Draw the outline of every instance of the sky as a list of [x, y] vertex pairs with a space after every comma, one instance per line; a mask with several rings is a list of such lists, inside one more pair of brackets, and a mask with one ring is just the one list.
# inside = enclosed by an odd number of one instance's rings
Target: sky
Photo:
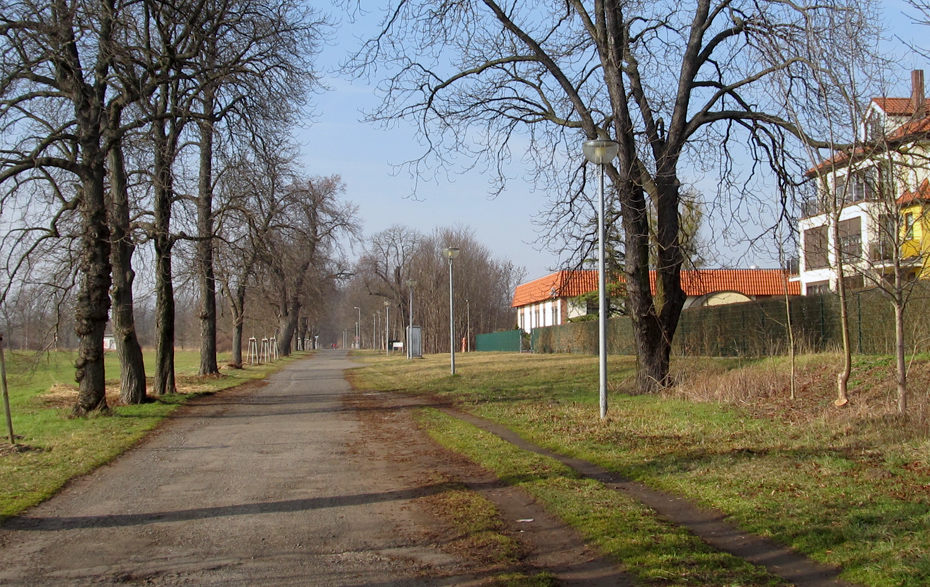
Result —
[[[500, 196], [490, 197], [487, 177], [478, 170], [467, 172], [453, 170], [437, 182], [417, 181], [395, 166], [422, 153], [414, 128], [404, 121], [389, 129], [383, 129], [361, 121], [365, 111], [375, 108], [379, 101], [372, 88], [363, 81], [346, 79], [330, 72], [358, 45], [357, 36], [374, 29], [377, 13], [365, 20], [348, 25], [345, 18], [333, 37], [333, 42], [324, 48], [318, 63], [328, 90], [314, 97], [315, 118], [295, 133], [302, 150], [302, 160], [306, 171], [313, 175], [340, 175], [346, 186], [346, 199], [357, 205], [365, 236], [369, 236], [395, 225], [404, 225], [427, 233], [438, 227], [464, 226], [474, 231], [476, 240], [488, 247], [498, 260], [508, 260], [525, 269], [527, 280], [543, 276], [560, 267], [560, 258], [538, 245], [538, 228], [532, 221], [546, 207], [547, 195], [519, 179], [520, 168], [515, 168], [516, 177]], [[910, 69], [930, 69], [930, 65], [906, 49], [902, 41], [918, 41], [930, 35], [930, 31], [912, 25], [906, 15], [914, 11], [901, 0], [886, 0], [883, 4], [890, 37], [886, 44], [887, 53], [894, 54], [901, 66], [902, 95], [907, 95]], [[776, 267], [778, 261], [764, 252], [754, 251], [739, 243], [725, 242], [715, 237], [715, 224], [709, 221], [704, 240], [713, 250], [710, 267]]]

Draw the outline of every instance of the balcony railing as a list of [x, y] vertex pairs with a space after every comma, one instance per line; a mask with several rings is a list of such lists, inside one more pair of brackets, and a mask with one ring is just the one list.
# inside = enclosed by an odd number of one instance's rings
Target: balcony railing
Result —
[[816, 216], [825, 212], [821, 202], [816, 198], [813, 198], [800, 201], [800, 206], [801, 218]]
[[846, 236], [840, 238], [840, 249], [843, 262], [855, 262], [860, 260], [862, 256], [862, 245], [861, 234], [855, 234]]

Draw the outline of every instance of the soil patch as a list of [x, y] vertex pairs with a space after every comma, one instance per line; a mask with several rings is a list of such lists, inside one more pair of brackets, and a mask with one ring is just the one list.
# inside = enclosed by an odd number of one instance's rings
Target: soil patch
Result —
[[[435, 488], [420, 501], [426, 513], [434, 518], [429, 539], [445, 551], [471, 561], [480, 576], [504, 576], [512, 574], [535, 576], [548, 573], [561, 585], [617, 586], [632, 585], [632, 581], [620, 568], [588, 546], [577, 532], [547, 512], [525, 492], [502, 482], [489, 472], [462, 456], [440, 447], [417, 428], [411, 413], [419, 407], [444, 407], [427, 398], [393, 393], [359, 392], [347, 397], [347, 401], [363, 421], [365, 434], [355, 446], [358, 451], [376, 451], [376, 457], [394, 461], [400, 466], [409, 466], [409, 460], [415, 458], [421, 462], [417, 469], [434, 470], [434, 479], [422, 479], [422, 485]], [[501, 544], [463, 539], [461, 530], [453, 524], [454, 513], [447, 510], [447, 502], [439, 498], [437, 492], [454, 485], [459, 485], [477, 493], [495, 505], [504, 523], [503, 534], [519, 544], [518, 553], [500, 553]], [[445, 481], [437, 484], [436, 477]]]

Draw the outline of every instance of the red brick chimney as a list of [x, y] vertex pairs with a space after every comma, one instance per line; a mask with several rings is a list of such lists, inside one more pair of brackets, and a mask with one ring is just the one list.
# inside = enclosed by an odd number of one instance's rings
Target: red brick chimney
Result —
[[911, 99], [911, 103], [916, 117], [923, 117], [926, 113], [924, 75], [924, 70], [913, 70], [911, 74], [912, 90]]

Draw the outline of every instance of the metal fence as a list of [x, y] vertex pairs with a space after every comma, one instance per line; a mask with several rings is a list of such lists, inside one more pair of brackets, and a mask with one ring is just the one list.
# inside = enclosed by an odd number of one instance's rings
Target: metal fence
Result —
[[476, 335], [476, 351], [483, 351], [522, 352], [522, 330], [515, 330], [513, 331], [507, 331]]
[[[691, 309], [683, 311], [672, 352], [679, 355], [725, 356], [761, 356], [786, 353], [788, 346], [788, 313], [789, 309], [797, 349], [803, 352], [816, 352], [841, 348], [842, 342], [839, 299], [835, 294], [795, 297], [788, 301], [777, 299]], [[892, 354], [894, 350], [894, 313], [888, 298], [876, 289], [852, 292], [847, 303], [852, 351], [859, 354]], [[531, 347], [534, 352], [597, 353], [597, 321], [591, 321], [534, 329], [531, 338]], [[911, 293], [905, 315], [905, 338], [908, 352], [922, 352], [930, 350], [930, 285], [921, 283], [916, 285]], [[608, 320], [608, 352], [612, 354], [634, 354], [635, 350], [631, 320], [627, 316]]]

